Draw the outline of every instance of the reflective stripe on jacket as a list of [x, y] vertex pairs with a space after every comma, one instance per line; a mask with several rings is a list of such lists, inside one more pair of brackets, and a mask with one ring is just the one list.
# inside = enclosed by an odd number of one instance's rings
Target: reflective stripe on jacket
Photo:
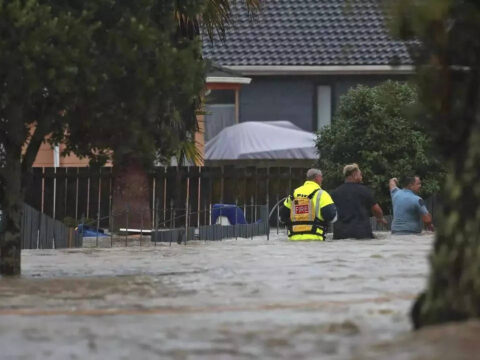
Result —
[[[289, 240], [315, 240], [320, 241], [324, 240], [324, 233], [326, 224], [323, 218], [321, 211], [322, 208], [333, 203], [333, 201], [328, 193], [322, 189], [316, 182], [310, 181], [306, 181], [303, 185], [294, 191], [293, 196], [289, 196], [284, 202], [284, 206], [288, 208], [292, 212], [292, 199], [299, 198], [308, 198], [313, 193], [314, 193], [311, 199], [311, 203], [313, 207], [314, 220], [310, 222], [309, 220], [305, 221], [295, 222], [295, 219], [291, 219], [292, 223], [289, 230]], [[311, 230], [313, 225], [314, 232], [309, 231], [309, 224]], [[305, 227], [294, 225], [306, 225]]]

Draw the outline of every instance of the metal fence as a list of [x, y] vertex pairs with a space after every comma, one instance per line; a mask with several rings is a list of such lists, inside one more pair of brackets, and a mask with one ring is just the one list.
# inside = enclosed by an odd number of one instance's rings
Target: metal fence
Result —
[[[153, 238], [155, 243], [159, 241], [187, 241], [191, 239], [225, 238], [227, 232], [235, 237], [247, 234], [256, 234], [263, 230], [253, 230], [254, 226], [247, 227], [237, 226], [228, 230], [225, 226], [220, 232], [210, 219], [211, 209], [214, 204], [244, 204], [240, 206], [246, 214], [252, 212], [260, 213], [258, 206], [265, 206], [268, 211], [274, 211], [271, 217], [267, 221], [273, 227], [277, 226], [274, 205], [281, 202], [281, 198], [303, 183], [307, 168], [301, 167], [248, 167], [220, 166], [218, 167], [158, 167], [148, 174], [146, 207], [140, 209], [125, 205], [122, 209], [118, 201], [114, 208], [114, 180], [111, 168], [34, 168], [32, 185], [26, 190], [26, 202], [39, 210], [41, 214], [74, 226], [78, 224], [85, 224], [97, 229], [106, 229], [111, 239], [111, 244], [122, 242], [114, 240], [121, 234], [120, 239], [126, 238], [130, 244], [135, 238], [132, 232], [121, 233], [119, 229], [135, 228], [140, 235], [140, 243], [148, 238], [143, 236], [154, 231]], [[41, 220], [38, 220], [41, 234], [46, 233], [45, 238], [52, 238], [51, 234], [54, 227], [46, 226], [41, 227]], [[52, 240], [44, 240], [37, 235], [39, 246], [49, 247], [54, 245]], [[435, 217], [436, 199], [427, 199], [427, 205]], [[375, 230], [389, 230], [373, 221], [371, 227]], [[27, 221], [34, 229], [36, 220], [29, 219]], [[95, 238], [95, 245], [105, 240]], [[32, 219], [41, 219], [42, 217], [32, 216]], [[188, 224], [185, 228], [186, 217]]]
[[[214, 241], [230, 238], [252, 238], [259, 235], [265, 235], [269, 238], [268, 210], [266, 205], [248, 205], [240, 206], [232, 204], [214, 208], [210, 208], [205, 211], [198, 212], [182, 209], [172, 209], [166, 214], [159, 210], [155, 215], [155, 224], [153, 228], [148, 227], [132, 228], [128, 227], [130, 215], [128, 208], [124, 211], [114, 213], [106, 219], [99, 218], [95, 219], [81, 219], [77, 232], [84, 247], [93, 247], [146, 246], [151, 245], [156, 246], [158, 242], [179, 243], [186, 243], [193, 240]], [[104, 220], [108, 220], [110, 226], [104, 229], [99, 224]], [[232, 210], [233, 207], [234, 211], [229, 213], [230, 217], [223, 216], [227, 209]], [[125, 227], [116, 225], [121, 223], [128, 225]], [[203, 224], [200, 218], [205, 219]]]
[[[161, 222], [171, 217], [171, 212], [188, 206], [192, 212], [205, 215], [213, 203], [236, 204], [265, 204], [271, 209], [278, 200], [303, 183], [307, 168], [301, 167], [246, 167], [220, 166], [218, 167], [158, 167], [148, 174], [148, 209], [143, 215], [146, 228], [154, 228], [157, 213]], [[86, 167], [78, 168], [43, 168], [33, 168], [33, 180], [26, 192], [26, 203], [55, 219], [62, 220], [68, 218], [78, 222], [83, 218], [90, 219], [102, 218], [100, 227], [109, 227], [108, 219], [116, 211], [130, 211], [130, 224], [135, 223], [140, 226], [140, 217], [134, 220], [133, 212], [140, 216], [141, 209], [119, 209], [118, 204], [114, 204], [114, 180], [111, 167], [96, 169]], [[200, 217], [199, 222], [206, 225], [205, 217]], [[117, 214], [118, 221], [123, 221]]]

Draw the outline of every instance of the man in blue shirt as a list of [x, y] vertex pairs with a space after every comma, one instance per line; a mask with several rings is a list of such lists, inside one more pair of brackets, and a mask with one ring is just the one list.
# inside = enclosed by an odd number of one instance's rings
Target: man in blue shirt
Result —
[[421, 187], [421, 179], [417, 176], [407, 176], [402, 181], [403, 189], [397, 188], [398, 180], [395, 178], [390, 179], [389, 184], [393, 207], [393, 220], [391, 230], [393, 234], [410, 234], [421, 233], [424, 223], [428, 230], [433, 231], [432, 217], [428, 211], [422, 198], [417, 195]]

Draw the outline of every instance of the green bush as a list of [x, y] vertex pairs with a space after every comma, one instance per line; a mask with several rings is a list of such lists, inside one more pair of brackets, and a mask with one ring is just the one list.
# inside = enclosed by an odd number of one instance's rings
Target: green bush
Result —
[[319, 166], [324, 173], [324, 188], [333, 189], [344, 181], [342, 170], [344, 165], [353, 162], [358, 163], [362, 171], [365, 183], [375, 190], [377, 200], [386, 212], [390, 212], [391, 204], [387, 181], [392, 177], [399, 177], [410, 174], [416, 174], [421, 177], [423, 185], [421, 194], [425, 197], [438, 191], [444, 177], [442, 164], [432, 150], [431, 139], [414, 116], [417, 97], [415, 89], [407, 83], [388, 81], [375, 87], [357, 86], [341, 98], [338, 109], [331, 126], [318, 131], [316, 146], [320, 153]]

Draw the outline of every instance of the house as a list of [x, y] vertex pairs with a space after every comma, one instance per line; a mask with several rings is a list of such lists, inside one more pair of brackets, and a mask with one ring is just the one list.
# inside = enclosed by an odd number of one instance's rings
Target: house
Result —
[[[251, 84], [242, 88], [239, 94], [238, 118], [240, 122], [287, 120], [307, 131], [314, 131], [331, 123], [333, 114], [341, 96], [357, 84], [374, 85], [388, 79], [405, 80], [415, 71], [405, 43], [394, 40], [389, 34], [380, 1], [376, 0], [276, 0], [264, 2], [261, 12], [252, 20], [241, 1], [233, 6], [233, 24], [227, 28], [224, 40], [204, 41], [203, 48], [204, 57], [226, 68], [252, 79]], [[212, 113], [206, 116], [205, 122], [216, 121], [220, 116], [212, 105]]]

